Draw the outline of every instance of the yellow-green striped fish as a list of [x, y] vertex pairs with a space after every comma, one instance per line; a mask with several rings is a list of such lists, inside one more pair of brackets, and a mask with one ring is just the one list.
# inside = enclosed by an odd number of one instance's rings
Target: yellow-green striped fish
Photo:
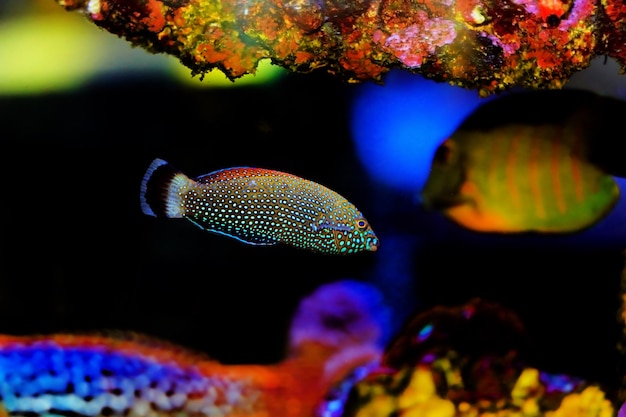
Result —
[[319, 184], [287, 173], [260, 168], [242, 167], [223, 169], [192, 179], [187, 176], [162, 159], [155, 159], [148, 168], [141, 183], [140, 200], [143, 213], [157, 217], [186, 218], [204, 230], [225, 235], [253, 245], [273, 245], [279, 243], [313, 251], [331, 254], [350, 254], [365, 251], [376, 251], [380, 242], [366, 219], [354, 205], [337, 193]]
[[575, 232], [594, 225], [611, 211], [619, 197], [619, 188], [611, 175], [624, 176], [626, 169], [625, 138], [621, 138], [622, 126], [626, 117], [626, 102], [580, 90], [546, 90], [511, 94], [491, 101], [479, 107], [435, 152], [429, 177], [420, 196], [425, 207], [441, 210], [446, 217], [471, 230], [483, 232], [553, 232], [558, 233]]

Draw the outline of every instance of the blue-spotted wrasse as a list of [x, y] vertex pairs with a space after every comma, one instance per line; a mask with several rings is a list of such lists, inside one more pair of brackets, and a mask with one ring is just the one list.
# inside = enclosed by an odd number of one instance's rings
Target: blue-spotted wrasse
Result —
[[623, 131], [622, 125], [626, 112], [626, 102], [586, 91], [563, 89], [511, 93], [483, 104], [462, 123], [435, 151], [429, 176], [421, 192], [421, 201], [426, 208], [439, 210], [448, 218], [468, 229], [481, 232], [506, 233], [572, 233], [591, 227], [609, 214], [619, 199], [620, 190], [613, 176], [626, 176], [626, 141], [615, 133]]
[[140, 200], [143, 213], [151, 216], [187, 219], [204, 230], [228, 236], [251, 245], [269, 245], [282, 244], [327, 254], [350, 254], [365, 251], [376, 251], [380, 243], [368, 222], [359, 210], [344, 197], [320, 184], [286, 173], [268, 169], [249, 167], [237, 167], [218, 170], [192, 179], [162, 159], [155, 159], [146, 171], [141, 184]]
[[[270, 364], [224, 364], [203, 353], [146, 335], [124, 331], [98, 334], [58, 334], [23, 336], [0, 335], [0, 417], [295, 417], [328, 415], [347, 391], [366, 370], [378, 365], [382, 356], [380, 336], [384, 330], [376, 327], [384, 324], [361, 290], [349, 283], [347, 288], [340, 282], [319, 289], [305, 299], [295, 315], [288, 351], [283, 360]], [[318, 304], [340, 292], [340, 298], [347, 301], [336, 315], [334, 306]], [[359, 332], [364, 326], [371, 329], [365, 333]], [[335, 319], [326, 321], [329, 314]]]

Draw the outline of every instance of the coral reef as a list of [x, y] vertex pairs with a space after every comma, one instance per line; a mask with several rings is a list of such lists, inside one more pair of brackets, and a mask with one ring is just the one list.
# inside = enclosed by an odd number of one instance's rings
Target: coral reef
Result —
[[524, 353], [529, 343], [522, 325], [516, 314], [495, 303], [474, 299], [459, 307], [437, 307], [417, 315], [391, 345], [384, 356], [381, 369], [371, 373], [357, 384], [349, 394], [344, 417], [422, 416], [453, 417], [499, 416], [504, 417], [555, 417], [568, 416], [609, 417], [614, 414], [614, 407], [600, 386], [575, 377], [544, 372], [528, 364], [524, 359]]
[[586, 68], [593, 57], [605, 55], [615, 58], [622, 66], [626, 65], [626, 53], [622, 47], [626, 38], [622, 21], [626, 15], [626, 9], [618, 0], [481, 0], [204, 0], [55, 0], [67, 10], [80, 10], [97, 25], [149, 51], [174, 55], [196, 75], [218, 68], [232, 79], [254, 72], [260, 59], [271, 59], [273, 63], [297, 72], [306, 72], [321, 68], [348, 81], [380, 80], [383, 74], [393, 68], [401, 68], [441, 81], [480, 91], [484, 95], [518, 86], [537, 88], [560, 88], [574, 72]]

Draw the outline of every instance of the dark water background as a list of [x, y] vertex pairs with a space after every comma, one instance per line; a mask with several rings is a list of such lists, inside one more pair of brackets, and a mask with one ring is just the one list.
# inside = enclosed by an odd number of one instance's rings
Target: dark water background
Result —
[[[477, 295], [500, 302], [519, 313], [534, 343], [533, 363], [551, 372], [564, 372], [615, 385], [618, 368], [616, 315], [623, 258], [619, 245], [557, 239], [516, 239], [475, 236], [419, 209], [413, 196], [393, 193], [368, 176], [354, 154], [347, 123], [348, 101], [355, 88], [326, 75], [289, 75], [271, 86], [204, 90], [188, 89], [159, 78], [143, 77], [101, 80], [74, 93], [0, 99], [0, 333], [18, 334], [123, 329], [143, 332], [204, 351], [225, 363], [271, 363], [283, 357], [289, 319], [299, 299], [323, 283], [349, 278], [376, 283], [396, 310], [395, 333], [406, 316], [438, 304], [457, 305]], [[326, 256], [284, 247], [254, 247], [217, 235], [205, 233], [184, 220], [158, 220], [141, 214], [138, 198], [140, 181], [146, 167], [154, 157], [166, 158], [192, 177], [229, 166], [258, 166], [286, 171], [319, 182], [347, 197], [363, 211], [382, 241], [380, 252], [346, 257]]]

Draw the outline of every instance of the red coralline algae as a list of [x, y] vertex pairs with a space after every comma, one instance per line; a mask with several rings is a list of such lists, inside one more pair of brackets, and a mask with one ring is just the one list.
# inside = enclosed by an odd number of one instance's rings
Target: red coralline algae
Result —
[[148, 1], [150, 13], [148, 17], [144, 23], [146, 23], [149, 31], [154, 32], [161, 32], [165, 25], [165, 18], [162, 11], [162, 3], [156, 0], [150, 0]]
[[254, 72], [260, 59], [271, 59], [273, 63], [297, 72], [307, 72], [321, 68], [350, 82], [369, 80], [380, 81], [383, 74], [393, 68], [402, 68], [436, 80], [478, 90], [485, 95], [517, 86], [532, 88], [560, 88], [573, 73], [587, 67], [595, 56], [605, 55], [615, 58], [626, 69], [626, 9], [621, 0], [55, 0], [66, 9], [81, 11], [97, 25], [151, 52], [173, 54], [195, 74], [203, 74], [217, 67], [232, 79]]

